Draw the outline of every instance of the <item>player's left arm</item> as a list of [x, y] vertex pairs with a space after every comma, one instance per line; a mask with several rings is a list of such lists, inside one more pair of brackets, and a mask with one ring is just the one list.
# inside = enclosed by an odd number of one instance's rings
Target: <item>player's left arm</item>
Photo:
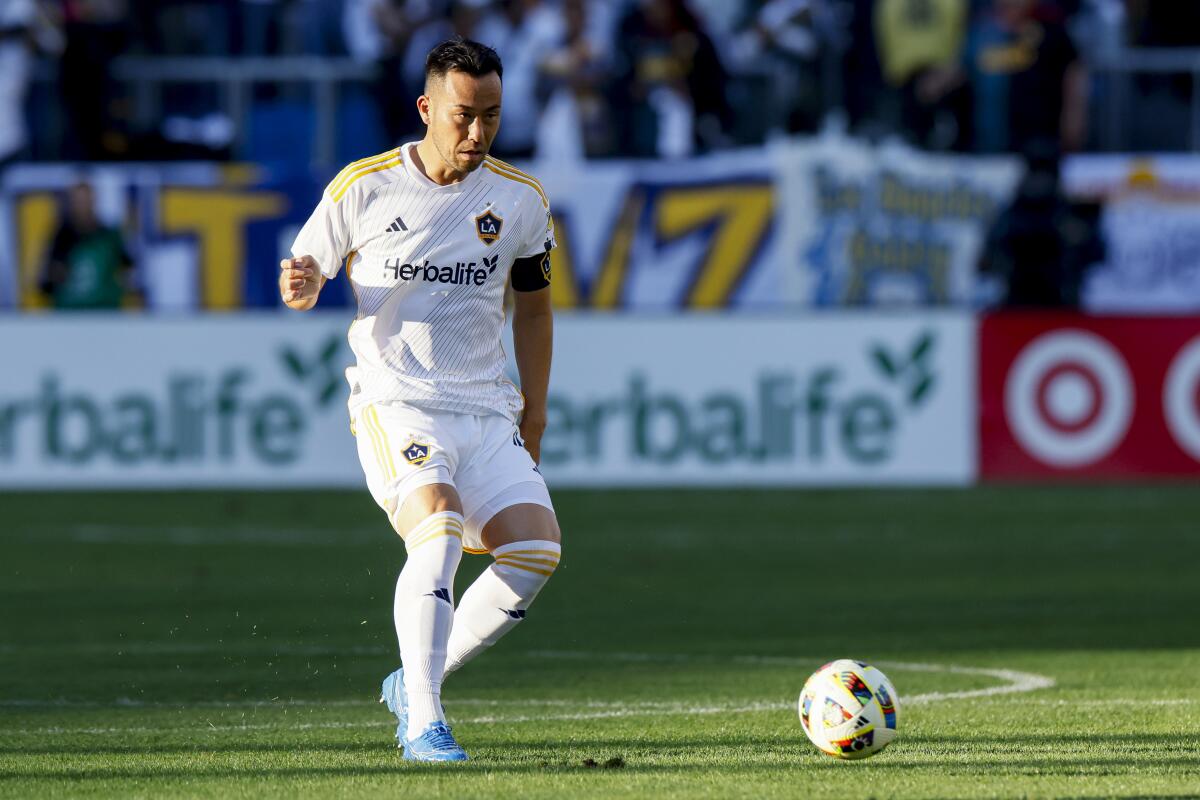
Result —
[[546, 286], [536, 291], [514, 291], [513, 330], [515, 358], [525, 402], [519, 426], [521, 436], [535, 463], [540, 462], [540, 443], [547, 424], [547, 402], [553, 340], [553, 322], [550, 287]]

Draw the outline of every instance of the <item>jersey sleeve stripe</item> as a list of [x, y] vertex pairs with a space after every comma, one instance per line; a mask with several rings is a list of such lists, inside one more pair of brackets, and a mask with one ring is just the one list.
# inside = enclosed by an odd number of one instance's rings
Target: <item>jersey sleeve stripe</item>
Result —
[[490, 162], [485, 162], [485, 166], [491, 171], [496, 174], [514, 181], [522, 183], [529, 186], [535, 190], [541, 198], [543, 206], [548, 209], [549, 205], [548, 199], [545, 193], [540, 186], [534, 179], [525, 177], [505, 171], [501, 168]]
[[330, 194], [356, 170], [392, 156], [399, 152], [399, 147], [390, 151], [372, 156], [353, 162], [342, 169], [329, 184]]
[[336, 202], [342, 198], [353, 184], [363, 177], [370, 174], [394, 167], [403, 163], [403, 159], [398, 154], [390, 159], [370, 167], [362, 169], [349, 178], [339, 190], [332, 194], [332, 199]]
[[331, 191], [335, 189], [351, 175], [354, 171], [394, 156], [400, 152], [400, 147], [386, 152], [358, 160], [344, 167], [330, 183], [329, 187]]
[[499, 168], [515, 175], [517, 175], [533, 182], [540, 189], [542, 184], [532, 175], [516, 167], [510, 163], [491, 156], [485, 158]]
[[400, 158], [400, 148], [385, 153], [355, 162], [342, 170], [330, 184], [328, 190], [331, 196], [340, 197], [348, 186], [356, 180], [358, 176], [365, 173], [363, 171], [381, 163]]

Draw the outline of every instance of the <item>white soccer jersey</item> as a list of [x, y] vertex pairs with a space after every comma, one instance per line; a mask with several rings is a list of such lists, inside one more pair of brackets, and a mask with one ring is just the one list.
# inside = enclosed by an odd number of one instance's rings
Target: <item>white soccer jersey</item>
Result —
[[414, 166], [415, 142], [347, 166], [330, 184], [291, 248], [294, 256], [312, 255], [326, 278], [335, 278], [345, 261], [359, 311], [348, 332], [358, 365], [347, 369], [352, 413], [365, 404], [400, 402], [414, 406], [476, 415], [501, 414], [517, 420], [524, 402], [518, 390], [504, 375], [506, 357], [501, 344], [505, 291], [514, 260], [546, 254], [555, 244], [548, 200], [541, 186], [531, 176], [490, 156], [463, 181], [445, 186], [435, 184]]

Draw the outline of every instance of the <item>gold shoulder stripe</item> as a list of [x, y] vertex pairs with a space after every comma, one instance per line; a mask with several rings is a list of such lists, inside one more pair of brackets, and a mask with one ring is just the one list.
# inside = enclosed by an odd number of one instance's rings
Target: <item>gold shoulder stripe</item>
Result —
[[380, 154], [367, 157], [353, 162], [342, 169], [329, 184], [331, 190], [337, 188], [355, 171], [361, 168], [391, 157], [399, 153], [400, 147]]
[[548, 199], [545, 193], [539, 184], [533, 179], [509, 172], [485, 159], [485, 167], [496, 174], [509, 179], [529, 186], [535, 190], [540, 197], [544, 207], [548, 209], [549, 205]]
[[540, 182], [532, 175], [516, 167], [510, 163], [491, 156], [487, 156], [495, 165], [509, 172], [520, 176], [532, 181], [541, 188]]
[[360, 170], [352, 176], [345, 182], [343, 186], [332, 195], [332, 199], [336, 202], [342, 198], [353, 184], [363, 177], [370, 174], [394, 167], [403, 164], [403, 160], [398, 154], [390, 159]]
[[387, 152], [356, 161], [342, 169], [329, 185], [329, 191], [331, 195], [337, 192], [351, 177], [357, 171], [391, 158], [400, 154], [400, 148], [396, 148]]
[[515, 177], [523, 178], [531, 183], [539, 190], [539, 194], [545, 196], [544, 189], [539, 181], [532, 175], [523, 171], [508, 163], [488, 155], [485, 159], [491, 162], [493, 166], [502, 171]]

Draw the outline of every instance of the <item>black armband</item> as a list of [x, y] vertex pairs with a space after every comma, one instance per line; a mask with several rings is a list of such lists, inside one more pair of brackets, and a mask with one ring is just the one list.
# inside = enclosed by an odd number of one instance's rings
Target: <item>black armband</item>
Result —
[[550, 285], [551, 268], [550, 261], [550, 252], [548, 248], [544, 253], [530, 257], [517, 259], [514, 263], [510, 273], [510, 282], [513, 289], [519, 292], [529, 292], [541, 290]]

